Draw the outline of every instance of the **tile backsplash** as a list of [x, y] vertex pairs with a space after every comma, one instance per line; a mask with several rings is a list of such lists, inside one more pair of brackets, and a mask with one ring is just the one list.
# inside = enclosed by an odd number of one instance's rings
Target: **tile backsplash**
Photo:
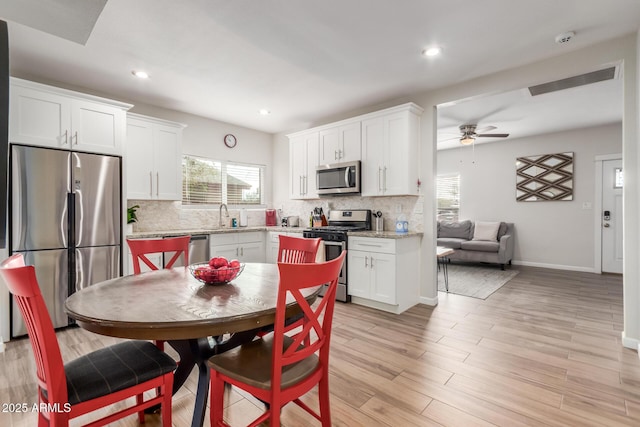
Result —
[[[271, 207], [277, 209], [279, 216], [300, 216], [300, 227], [307, 227], [310, 215], [315, 207], [322, 207], [325, 213], [332, 209], [369, 209], [383, 212], [384, 230], [394, 230], [396, 218], [403, 213], [409, 222], [409, 230], [414, 231], [423, 231], [423, 196], [372, 197], [344, 196], [340, 197], [309, 200], [289, 200]], [[183, 208], [180, 201], [166, 201], [128, 200], [128, 206], [139, 205], [137, 212], [138, 222], [133, 224], [133, 230], [138, 232], [198, 229], [210, 229], [217, 228], [219, 223], [219, 208], [213, 208], [201, 209], [189, 207]], [[265, 226], [265, 221], [264, 209], [247, 209], [248, 226]], [[229, 208], [229, 218], [223, 218], [229, 227], [231, 218], [239, 219], [240, 209]]]

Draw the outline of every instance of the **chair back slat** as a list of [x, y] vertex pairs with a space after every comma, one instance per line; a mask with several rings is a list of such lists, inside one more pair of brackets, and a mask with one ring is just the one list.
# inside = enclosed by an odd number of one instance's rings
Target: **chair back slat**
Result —
[[152, 270], [159, 269], [146, 256], [147, 254], [169, 252], [175, 252], [169, 262], [165, 264], [165, 268], [172, 268], [180, 256], [184, 254], [184, 262], [185, 266], [189, 264], [189, 247], [190, 235], [170, 238], [160, 239], [126, 239], [131, 251], [133, 262], [134, 274], [140, 274], [141, 270], [140, 265], [140, 260]]
[[321, 240], [320, 238], [303, 238], [279, 235], [279, 248], [277, 262], [294, 264], [307, 263], [315, 263], [317, 253]]
[[[347, 251], [343, 251], [338, 257], [325, 263], [301, 264], [278, 263], [280, 276], [274, 332], [272, 384], [279, 384], [283, 367], [299, 361], [318, 351], [320, 363], [327, 367], [329, 354], [329, 346], [335, 298], [339, 275]], [[299, 322], [300, 330], [293, 335], [294, 342], [288, 348], [284, 349], [285, 314], [288, 297], [293, 297], [303, 313], [303, 317]], [[316, 306], [312, 308], [300, 290], [318, 286], [328, 284], [326, 293]]]

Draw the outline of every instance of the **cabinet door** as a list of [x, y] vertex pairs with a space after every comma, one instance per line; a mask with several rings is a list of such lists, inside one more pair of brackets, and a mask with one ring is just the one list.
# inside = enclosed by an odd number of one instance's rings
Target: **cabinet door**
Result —
[[412, 158], [415, 152], [410, 150], [409, 145], [409, 133], [408, 112], [401, 112], [384, 118], [385, 135], [384, 142], [382, 146], [383, 150], [382, 190], [382, 194], [387, 195], [399, 195], [414, 194], [413, 186], [418, 184], [413, 182], [409, 182], [412, 175], [412, 164], [418, 161]]
[[340, 135], [341, 145], [338, 147], [339, 151], [339, 162], [348, 162], [361, 160], [361, 124], [359, 121], [351, 124], [340, 126]]
[[70, 130], [71, 118], [71, 106], [70, 99], [59, 95], [39, 91], [11, 84], [10, 93], [9, 138], [10, 142], [57, 148], [70, 148], [71, 138]]
[[122, 155], [122, 142], [123, 138], [122, 129], [125, 122], [125, 113], [119, 108], [83, 100], [72, 100], [71, 119], [71, 134], [72, 149], [77, 150], [107, 154]]
[[316, 179], [316, 169], [318, 164], [318, 142], [319, 136], [317, 132], [307, 137], [307, 146], [306, 163], [307, 167], [304, 182], [304, 199], [318, 198]]
[[377, 117], [362, 122], [362, 168], [361, 172], [362, 196], [376, 196], [382, 194], [383, 166], [384, 162], [382, 157], [385, 133], [384, 118]]
[[340, 134], [338, 127], [324, 130], [319, 133], [319, 164], [324, 164], [337, 163], [339, 160], [339, 148], [341, 145], [339, 139]]
[[154, 162], [155, 176], [153, 177], [155, 186], [155, 198], [162, 200], [182, 200], [182, 194], [181, 148], [180, 146], [181, 136], [181, 129], [160, 125], [155, 125], [154, 130]]
[[306, 173], [306, 141], [304, 137], [298, 137], [290, 140], [290, 146], [290, 199], [301, 199], [304, 197], [303, 190], [304, 186], [303, 185], [304, 176]]
[[264, 252], [264, 242], [252, 242], [250, 243], [244, 243], [240, 244], [239, 249], [240, 250], [238, 259], [243, 262], [254, 262], [261, 263], [265, 261]]
[[366, 252], [349, 250], [347, 254], [348, 276], [348, 288], [347, 290], [349, 295], [364, 298], [370, 298], [370, 254]]
[[370, 253], [369, 263], [371, 271], [371, 278], [370, 299], [389, 304], [397, 304], [396, 293], [395, 262], [395, 255], [378, 253]]
[[236, 259], [240, 259], [239, 254], [240, 256], [240, 250], [237, 244], [233, 244], [229, 245], [211, 245], [210, 247], [211, 251], [210, 256], [213, 257], [220, 257], [220, 256], [224, 257], [228, 260]]
[[127, 125], [127, 135], [126, 164], [127, 175], [126, 179], [127, 183], [127, 198], [145, 200], [152, 199], [154, 195], [153, 190], [153, 154], [154, 150], [153, 137], [153, 125], [144, 121], [129, 119]]
[[319, 132], [312, 132], [312, 133], [300, 135], [290, 139], [290, 199], [297, 199], [318, 198], [315, 179], [316, 168], [318, 163], [318, 146]]
[[319, 135], [319, 155], [318, 164], [328, 164], [361, 160], [361, 138], [360, 121], [343, 125], [321, 131]]

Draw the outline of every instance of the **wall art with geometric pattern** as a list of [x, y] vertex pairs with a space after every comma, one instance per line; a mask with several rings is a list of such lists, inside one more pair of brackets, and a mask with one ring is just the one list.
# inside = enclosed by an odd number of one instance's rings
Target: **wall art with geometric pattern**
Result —
[[560, 153], [522, 157], [516, 159], [516, 201], [569, 201], [573, 199], [573, 152]]

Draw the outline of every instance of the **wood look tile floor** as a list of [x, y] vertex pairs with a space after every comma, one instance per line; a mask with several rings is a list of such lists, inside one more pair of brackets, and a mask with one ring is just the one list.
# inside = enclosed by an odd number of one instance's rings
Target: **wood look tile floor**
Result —
[[[440, 292], [438, 307], [419, 305], [398, 316], [354, 305], [337, 304], [333, 330], [330, 383], [333, 425], [338, 426], [525, 426], [640, 426], [640, 362], [637, 352], [622, 347], [622, 281], [620, 276], [515, 267], [521, 273], [485, 301]], [[5, 353], [0, 355], [0, 403], [33, 403], [36, 395], [34, 368], [28, 340], [8, 343]], [[65, 360], [116, 341], [75, 328], [58, 333]], [[244, 425], [260, 413], [261, 405], [252, 398], [227, 389], [225, 418], [233, 425]], [[196, 379], [194, 375], [173, 399], [173, 422], [175, 426], [189, 426]], [[293, 404], [283, 410], [283, 427], [318, 425]], [[0, 413], [0, 426], [34, 426], [36, 417], [33, 413]], [[159, 415], [150, 415], [146, 421], [146, 426], [160, 426]], [[138, 425], [135, 416], [115, 424], [122, 427]], [[303, 399], [316, 408], [316, 397], [313, 391]]]

